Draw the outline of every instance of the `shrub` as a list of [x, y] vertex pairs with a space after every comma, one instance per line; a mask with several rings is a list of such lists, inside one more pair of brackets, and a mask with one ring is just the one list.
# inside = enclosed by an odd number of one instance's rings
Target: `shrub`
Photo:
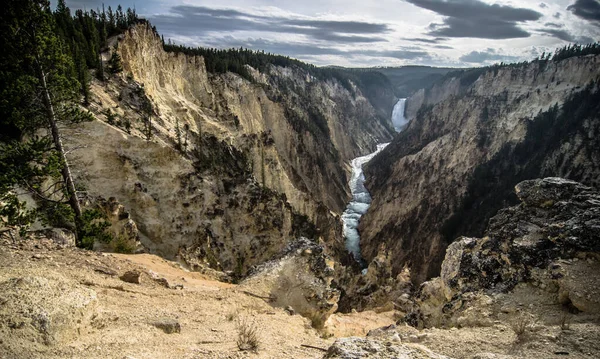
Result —
[[236, 327], [238, 335], [237, 337], [236, 344], [239, 350], [244, 351], [251, 351], [256, 352], [258, 351], [260, 342], [258, 336], [258, 327], [254, 321], [250, 322], [248, 319], [240, 318], [237, 323]]
[[535, 321], [530, 315], [525, 313], [521, 313], [518, 317], [514, 318], [513, 322], [510, 322], [510, 326], [516, 337], [515, 340], [517, 343], [521, 343], [527, 340], [530, 332], [534, 329], [535, 325]]
[[571, 319], [572, 319], [568, 312], [562, 312], [559, 323], [561, 330], [565, 331], [566, 330], [570, 329]]
[[133, 245], [131, 244], [129, 240], [123, 236], [119, 236], [115, 239], [113, 239], [111, 243], [113, 251], [117, 253], [129, 254], [133, 253], [135, 249]]
[[106, 243], [110, 243], [113, 239], [113, 237], [107, 230], [110, 224], [106, 219], [105, 213], [98, 209], [88, 209], [83, 212], [82, 218], [81, 239], [82, 247], [88, 249], [93, 249], [94, 241], [100, 241]]

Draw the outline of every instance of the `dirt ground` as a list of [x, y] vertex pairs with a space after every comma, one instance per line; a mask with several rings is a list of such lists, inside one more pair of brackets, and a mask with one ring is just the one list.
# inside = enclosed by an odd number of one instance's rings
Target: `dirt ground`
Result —
[[[80, 295], [77, 290], [95, 293], [95, 304], [85, 307], [90, 312], [82, 316], [78, 334], [59, 334], [50, 346], [43, 343], [35, 336], [34, 324], [15, 329], [3, 324], [10, 322], [11, 312], [6, 307], [5, 300], [0, 300], [0, 317], [4, 323], [0, 325], [0, 358], [254, 358], [321, 358], [323, 350], [301, 346], [306, 345], [325, 349], [336, 339], [322, 331], [313, 330], [309, 320], [298, 315], [291, 315], [282, 308], [274, 308], [263, 299], [255, 297], [249, 288], [223, 283], [183, 269], [180, 265], [150, 254], [128, 255], [91, 252], [70, 248], [58, 249], [43, 241], [30, 241], [16, 245], [0, 243], [0, 283], [8, 283], [16, 278], [43, 278], [59, 284], [62, 294], [48, 300], [59, 302], [70, 292]], [[236, 344], [238, 322], [245, 322], [257, 328], [259, 347], [257, 352], [239, 350]], [[180, 333], [167, 334], [152, 324], [165, 318], [177, 320], [181, 326]], [[393, 321], [388, 317], [367, 319], [356, 334]], [[141, 284], [126, 283], [118, 277], [129, 270], [141, 271]], [[23, 312], [34, 312], [41, 309], [39, 303], [32, 305], [32, 300], [24, 300], [21, 307]], [[36, 292], [35, 286], [25, 286], [18, 296], [31, 297], [46, 295]], [[74, 315], [74, 308], [62, 308], [52, 320], [60, 323], [60, 315]], [[152, 278], [165, 278], [171, 288], [166, 288], [164, 283]], [[47, 312], [56, 305], [51, 302], [44, 304]]]
[[[0, 243], [0, 358], [309, 358], [320, 358], [337, 337], [366, 335], [369, 330], [394, 323], [394, 312], [378, 313], [372, 312], [336, 314], [329, 319], [325, 330], [314, 330], [307, 319], [270, 305], [267, 300], [255, 296], [251, 287], [222, 283], [202, 275], [185, 270], [180, 265], [149, 254], [130, 255], [99, 253], [70, 248], [59, 248], [42, 240], [13, 244], [7, 241]], [[591, 318], [574, 316], [568, 318], [568, 328], [561, 328], [560, 323], [540, 323], [519, 342], [510, 323], [498, 321], [487, 327], [418, 330], [407, 326], [399, 325], [396, 330], [402, 341], [421, 344], [440, 354], [455, 358], [600, 358], [600, 333], [598, 322]], [[240, 321], [256, 327], [259, 344], [257, 352], [239, 350], [236, 341]], [[154, 324], [166, 320], [177, 321], [181, 332], [168, 334]], [[130, 270], [140, 271], [140, 284], [123, 282], [119, 277]], [[527, 297], [521, 296], [514, 300], [526, 301]], [[485, 356], [481, 353], [494, 353], [498, 356]], [[530, 303], [517, 303], [528, 307]]]

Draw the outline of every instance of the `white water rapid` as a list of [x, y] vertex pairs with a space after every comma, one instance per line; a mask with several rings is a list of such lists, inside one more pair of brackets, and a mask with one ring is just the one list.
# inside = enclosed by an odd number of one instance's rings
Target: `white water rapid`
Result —
[[[386, 147], [389, 143], [377, 144], [377, 150], [370, 154], [355, 158], [351, 161], [352, 169], [352, 174], [349, 182], [349, 186], [351, 190], [352, 198], [342, 215], [343, 227], [343, 233], [345, 240], [346, 249], [352, 254], [357, 261], [363, 264], [360, 249], [360, 235], [358, 231], [358, 226], [360, 218], [366, 213], [371, 203], [371, 197], [364, 185], [365, 177], [362, 168], [363, 165], [368, 162]], [[406, 99], [400, 99], [395, 106], [392, 113], [392, 122], [396, 131], [399, 132], [403, 130], [408, 122], [404, 116], [405, 103]]]

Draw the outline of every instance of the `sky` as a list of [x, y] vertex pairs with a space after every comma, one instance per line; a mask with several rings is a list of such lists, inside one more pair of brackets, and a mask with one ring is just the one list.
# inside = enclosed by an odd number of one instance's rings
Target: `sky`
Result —
[[600, 40], [600, 0], [362, 0], [358, 1], [328, 0], [223, 0], [219, 1], [191, 0], [121, 0], [66, 0], [67, 5], [72, 9], [93, 9], [121, 4], [125, 8], [135, 8], [139, 15], [149, 20], [165, 38], [177, 44], [221, 48], [242, 47], [289, 56], [320, 66], [331, 65], [353, 67], [419, 65], [466, 67], [530, 60], [544, 53], [571, 43], [588, 43]]

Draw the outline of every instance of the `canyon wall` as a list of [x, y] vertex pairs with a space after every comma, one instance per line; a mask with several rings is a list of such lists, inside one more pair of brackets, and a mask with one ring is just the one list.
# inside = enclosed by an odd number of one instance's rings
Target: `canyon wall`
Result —
[[466, 71], [454, 78], [448, 77], [428, 90], [421, 91], [407, 101], [408, 117], [413, 119], [406, 130], [396, 137], [388, 147], [366, 166], [367, 186], [372, 193], [373, 203], [360, 225], [362, 253], [368, 261], [382, 255], [392, 256], [392, 277], [409, 267], [413, 283], [417, 284], [439, 274], [446, 247], [459, 235], [480, 236], [488, 220], [498, 209], [517, 202], [512, 190], [519, 181], [546, 176], [559, 176], [579, 181], [587, 185], [599, 186], [600, 158], [597, 150], [600, 125], [598, 118], [599, 95], [598, 86], [600, 56], [589, 55], [569, 58], [559, 61], [535, 61], [530, 63]]
[[75, 175], [90, 196], [115, 197], [128, 210], [139, 229], [141, 242], [148, 250], [168, 258], [178, 258], [192, 266], [207, 266], [243, 276], [249, 268], [268, 259], [299, 235], [322, 240], [334, 251], [344, 251], [339, 217], [349, 197], [347, 179], [349, 159], [371, 151], [379, 141], [390, 141], [393, 131], [389, 117], [395, 100], [391, 89], [382, 88], [377, 107], [362, 92], [361, 85], [350, 81], [344, 84], [334, 77], [314, 76], [310, 67], [269, 65], [261, 71], [249, 67], [253, 82], [232, 73], [208, 74], [202, 57], [164, 52], [160, 38], [147, 23], [134, 27], [113, 41], [113, 50], [120, 54], [124, 70], [103, 82], [93, 81], [91, 110], [99, 120], [71, 129], [66, 138], [67, 146], [79, 148], [71, 155]]

